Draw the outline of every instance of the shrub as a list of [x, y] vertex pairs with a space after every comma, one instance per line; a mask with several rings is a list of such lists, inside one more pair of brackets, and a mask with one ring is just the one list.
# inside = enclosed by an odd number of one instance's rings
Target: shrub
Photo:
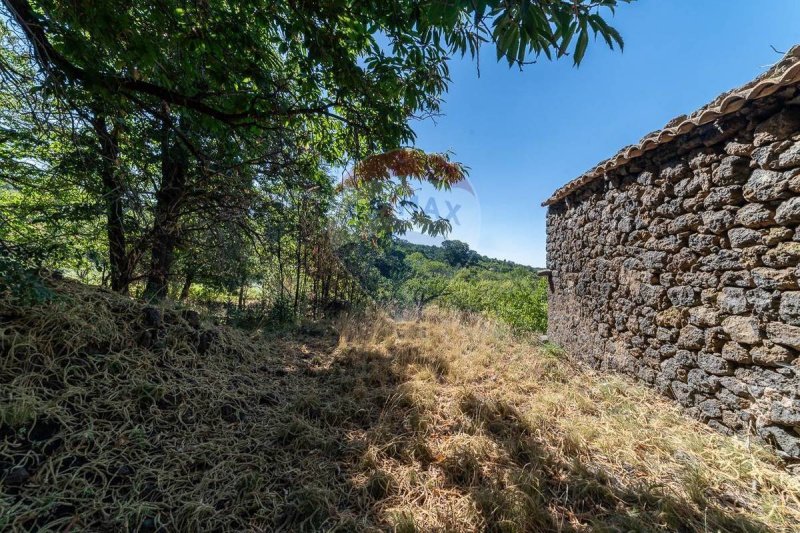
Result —
[[477, 280], [456, 278], [450, 281], [447, 294], [441, 299], [440, 304], [464, 311], [483, 312], [508, 324], [518, 331], [543, 332], [547, 330], [547, 282], [543, 279], [538, 279], [532, 276], [498, 279], [481, 279]]

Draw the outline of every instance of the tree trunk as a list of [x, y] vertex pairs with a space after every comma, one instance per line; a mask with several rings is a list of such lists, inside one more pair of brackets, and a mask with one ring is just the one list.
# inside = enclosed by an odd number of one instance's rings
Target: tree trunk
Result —
[[333, 289], [332, 291], [333, 295], [332, 299], [339, 299], [339, 274], [338, 269], [334, 272], [333, 283]]
[[170, 143], [169, 127], [165, 124], [161, 143], [162, 177], [160, 187], [156, 194], [156, 202], [154, 224], [152, 238], [151, 262], [144, 295], [146, 300], [162, 300], [167, 294], [170, 271], [174, 256], [174, 250], [178, 240], [180, 208], [185, 196], [188, 165], [186, 150], [177, 141]]
[[314, 252], [313, 262], [315, 266], [315, 270], [312, 278], [313, 282], [312, 286], [313, 298], [313, 318], [316, 319], [318, 315], [319, 308], [320, 290], [320, 250], [319, 239], [317, 236]]
[[284, 295], [284, 272], [282, 254], [282, 233], [279, 232], [278, 236], [277, 247], [278, 274], [279, 276], [279, 298], [283, 301]]
[[193, 280], [194, 276], [194, 271], [191, 269], [189, 269], [186, 275], [186, 277], [179, 297], [180, 301], [184, 301], [188, 298]]
[[106, 215], [106, 229], [109, 252], [109, 264], [111, 287], [113, 291], [128, 295], [131, 273], [131, 268], [129, 259], [127, 255], [127, 247], [124, 223], [124, 206], [123, 199], [124, 187], [119, 175], [118, 169], [119, 159], [118, 132], [116, 128], [109, 131], [104, 115], [95, 114], [92, 124], [100, 144], [100, 153], [102, 158], [101, 169], [101, 176]]
[[302, 240], [303, 236], [302, 232], [301, 213], [301, 204], [298, 203], [297, 217], [298, 217], [296, 259], [295, 291], [294, 300], [294, 316], [297, 317], [298, 315], [300, 288], [301, 262], [302, 256]]
[[302, 268], [303, 275], [302, 277], [301, 294], [307, 295], [307, 283], [309, 275], [308, 264], [308, 255], [309, 251], [310, 243], [306, 243], [303, 253]]

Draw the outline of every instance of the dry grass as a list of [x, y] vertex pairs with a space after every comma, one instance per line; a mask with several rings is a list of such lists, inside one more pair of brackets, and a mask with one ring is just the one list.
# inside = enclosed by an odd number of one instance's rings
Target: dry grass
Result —
[[334, 333], [279, 339], [208, 325], [192, 325], [175, 309], [163, 309], [163, 326], [149, 326], [141, 305], [116, 295], [64, 282], [54, 303], [23, 309], [0, 302], [0, 529], [179, 530], [612, 531], [794, 531], [800, 523], [800, 485], [768, 450], [720, 435], [680, 415], [676, 408], [653, 393], [620, 377], [596, 373], [565, 361], [557, 350], [522, 339], [483, 319], [431, 311], [422, 321], [396, 323], [379, 317], [342, 323], [339, 338]]

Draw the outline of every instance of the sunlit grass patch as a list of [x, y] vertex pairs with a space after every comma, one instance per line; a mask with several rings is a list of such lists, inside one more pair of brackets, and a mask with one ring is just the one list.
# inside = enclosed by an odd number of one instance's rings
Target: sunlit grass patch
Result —
[[[480, 512], [463, 516], [462, 530], [492, 528], [525, 531], [523, 524], [538, 524], [538, 529], [651, 529], [660, 527], [727, 531], [792, 530], [800, 518], [800, 486], [770, 450], [738, 437], [726, 437], [684, 416], [674, 404], [623, 376], [601, 373], [569, 361], [559, 348], [510, 335], [507, 329], [482, 318], [472, 318], [467, 328], [462, 317], [446, 311], [432, 311], [420, 322], [400, 323], [395, 334], [404, 343], [395, 361], [406, 364], [407, 383], [413, 383], [421, 370], [414, 364], [432, 353], [448, 361], [450, 370], [437, 388], [438, 411], [447, 415], [428, 428], [429, 438], [438, 443], [435, 467], [442, 472], [442, 489], [456, 487]], [[504, 486], [510, 477], [530, 480], [516, 488], [536, 489], [524, 496]], [[495, 454], [484, 453], [486, 438], [494, 444]], [[451, 454], [440, 451], [450, 441]], [[479, 510], [494, 509], [489, 515]], [[415, 352], [413, 360], [404, 354]]]

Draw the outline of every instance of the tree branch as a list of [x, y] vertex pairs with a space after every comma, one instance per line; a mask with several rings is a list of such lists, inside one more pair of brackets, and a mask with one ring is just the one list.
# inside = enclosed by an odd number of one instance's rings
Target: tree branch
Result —
[[128, 77], [89, 71], [73, 63], [56, 49], [48, 39], [43, 23], [35, 13], [27, 0], [3, 0], [4, 4], [22, 30], [33, 48], [36, 60], [46, 72], [64, 77], [71, 81], [102, 88], [111, 92], [120, 93], [133, 101], [133, 94], [143, 94], [154, 97], [169, 104], [187, 108], [230, 125], [236, 125], [245, 120], [256, 120], [274, 116], [289, 116], [315, 114], [320, 114], [346, 122], [345, 118], [330, 111], [336, 104], [332, 102], [323, 103], [314, 107], [273, 110], [267, 113], [251, 109], [233, 112], [222, 110], [209, 104], [200, 95], [189, 95], [149, 82]]

